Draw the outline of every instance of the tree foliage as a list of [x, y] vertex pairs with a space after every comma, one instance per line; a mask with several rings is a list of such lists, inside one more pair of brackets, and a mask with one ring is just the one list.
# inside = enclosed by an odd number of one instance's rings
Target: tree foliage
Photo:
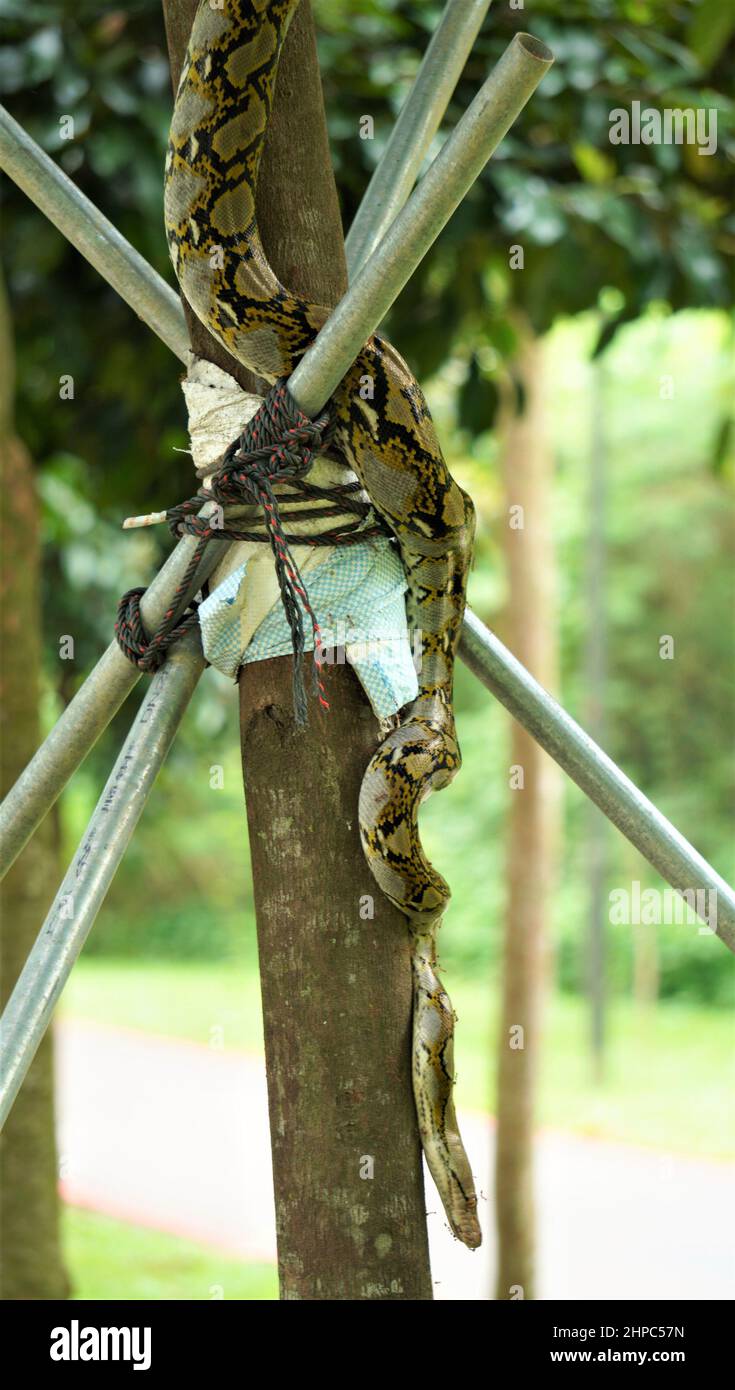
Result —
[[[439, 369], [451, 343], [461, 336], [470, 346], [460, 405], [468, 429], [492, 413], [497, 399], [487, 353], [470, 349], [491, 345], [503, 364], [515, 350], [514, 318], [521, 309], [537, 332], [546, 332], [560, 314], [577, 314], [601, 301], [605, 310], [600, 347], [608, 344], [617, 325], [640, 315], [652, 301], [665, 301], [671, 308], [728, 305], [735, 236], [733, 161], [735, 154], [735, 104], [730, 97], [735, 13], [715, 0], [673, 4], [666, 0], [572, 0], [561, 9], [555, 0], [537, 0], [528, 11], [492, 5], [448, 112], [447, 126], [456, 122], [515, 32], [527, 27], [553, 50], [556, 62], [401, 297], [391, 324], [404, 350], [426, 376]], [[316, 0], [325, 31], [324, 47], [328, 108], [348, 224], [443, 6], [414, 0]], [[718, 146], [714, 155], [699, 154], [696, 145], [610, 145], [610, 112], [638, 100], [646, 108], [704, 108], [718, 112]], [[361, 111], [375, 115], [376, 142], [354, 139]], [[510, 269], [510, 246], [523, 247], [524, 269]]]

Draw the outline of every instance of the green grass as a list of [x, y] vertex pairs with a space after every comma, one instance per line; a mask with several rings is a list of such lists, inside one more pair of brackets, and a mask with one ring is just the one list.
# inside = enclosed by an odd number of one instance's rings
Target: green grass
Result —
[[[603, 1084], [595, 1084], [591, 1076], [584, 1003], [572, 995], [555, 995], [549, 1001], [543, 1046], [539, 1117], [542, 1124], [608, 1139], [665, 1147], [669, 1150], [720, 1158], [735, 1155], [735, 1123], [732, 1107], [734, 1042], [732, 1019], [722, 1011], [675, 1003], [660, 1004], [644, 1013], [624, 998], [612, 1003], [609, 1013], [607, 1067]], [[139, 964], [97, 958], [79, 962], [61, 1003], [63, 1015], [209, 1043], [214, 1029], [222, 1028], [225, 1047], [262, 1050], [262, 1022], [258, 979], [252, 966], [176, 963]], [[444, 975], [459, 1018], [456, 1047], [459, 1105], [479, 1109], [494, 1109], [497, 997], [491, 982], [450, 972]]]
[[262, 1051], [263, 1046], [262, 1013], [259, 980], [255, 966], [239, 963], [217, 964], [206, 962], [138, 961], [103, 957], [81, 958], [75, 969], [64, 994], [63, 1013], [103, 1023], [192, 1040], [209, 1045], [215, 1028], [223, 1046]]
[[65, 1251], [73, 1287], [73, 1298], [83, 1300], [165, 1300], [188, 1301], [223, 1299], [256, 1301], [277, 1299], [277, 1275], [274, 1265], [245, 1265], [229, 1256], [180, 1238], [134, 1226], [72, 1207], [63, 1209], [63, 1231]]

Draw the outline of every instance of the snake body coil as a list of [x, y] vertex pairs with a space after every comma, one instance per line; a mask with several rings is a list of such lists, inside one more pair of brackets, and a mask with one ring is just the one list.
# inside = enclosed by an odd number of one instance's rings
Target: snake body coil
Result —
[[[356, 474], [397, 538], [408, 582], [407, 613], [409, 628], [422, 634], [418, 698], [401, 712], [400, 725], [380, 744], [365, 773], [359, 803], [360, 834], [368, 863], [382, 891], [407, 917], [411, 935], [414, 984], [413, 1065], [414, 1091], [423, 1149], [455, 1236], [474, 1249], [481, 1239], [472, 1174], [458, 1131], [453, 1102], [453, 1010], [435, 972], [435, 935], [449, 897], [449, 887], [424, 856], [417, 825], [419, 802], [448, 783], [461, 765], [452, 709], [454, 659], [462, 621], [474, 530], [473, 504], [449, 475], [422, 391], [394, 347], [375, 334], [334, 393], [335, 447]], [[289, 376], [327, 318], [327, 311], [290, 294], [277, 280], [266, 259], [256, 225], [255, 191], [281, 45], [299, 0], [225, 0], [222, 9], [202, 0], [196, 15], [173, 112], [165, 185], [165, 222], [173, 263], [184, 297], [213, 335], [242, 363], [268, 381]], [[372, 400], [361, 398], [360, 384], [367, 375], [373, 382]]]

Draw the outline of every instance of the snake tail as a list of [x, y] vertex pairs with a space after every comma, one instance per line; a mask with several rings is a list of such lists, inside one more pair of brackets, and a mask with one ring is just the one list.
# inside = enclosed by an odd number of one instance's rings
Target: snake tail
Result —
[[471, 1168], [459, 1132], [454, 1103], [454, 1013], [451, 1002], [436, 973], [435, 930], [425, 928], [412, 934], [413, 1018], [413, 1088], [422, 1146], [453, 1234], [472, 1250], [480, 1246], [482, 1238], [477, 1211], [478, 1205]]

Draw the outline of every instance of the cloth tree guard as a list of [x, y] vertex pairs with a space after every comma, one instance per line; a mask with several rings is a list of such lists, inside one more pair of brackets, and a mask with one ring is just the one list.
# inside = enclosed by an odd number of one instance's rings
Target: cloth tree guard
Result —
[[[327, 666], [344, 657], [355, 670], [377, 718], [386, 720], [416, 695], [418, 686], [405, 615], [406, 580], [396, 549], [389, 537], [380, 535], [344, 547], [313, 544], [291, 545], [291, 554], [316, 608]], [[291, 635], [280, 600], [281, 596], [270, 547], [261, 542], [242, 541], [231, 544], [209, 580], [210, 593], [198, 610], [205, 658], [225, 674], [236, 677], [241, 665], [291, 652]], [[188, 408], [192, 461], [205, 490], [230, 441], [261, 406], [261, 398], [243, 391], [233, 378], [216, 366], [192, 356], [182, 387]], [[347, 510], [325, 521], [311, 499], [289, 500], [287, 486], [275, 485], [276, 497], [286, 499], [289, 533], [308, 536], [355, 524], [355, 516]], [[309, 483], [327, 489], [356, 486], [354, 475], [339, 461], [319, 455], [309, 471]], [[253, 527], [260, 519], [254, 509], [237, 523]], [[314, 649], [313, 631], [304, 634], [304, 650]]]
[[[265, 399], [243, 391], [235, 380], [216, 366], [191, 354], [183, 389], [188, 409], [192, 460], [203, 487], [188, 501], [165, 511], [127, 519], [127, 528], [167, 522], [176, 535], [182, 527], [205, 543], [211, 535], [237, 536], [209, 577], [210, 596], [179, 620], [169, 611], [159, 628], [148, 635], [139, 610], [145, 589], [131, 588], [120, 601], [115, 633], [128, 658], [142, 669], [157, 670], [171, 645], [192, 626], [200, 624], [205, 658], [225, 674], [236, 677], [242, 664], [292, 652], [294, 659], [294, 703], [299, 724], [306, 724], [307, 709], [300, 659], [306, 649], [314, 652], [316, 688], [321, 705], [328, 709], [323, 668], [345, 658], [356, 671], [378, 719], [387, 721], [418, 693], [418, 678], [410, 648], [405, 605], [406, 579], [396, 545], [352, 471], [338, 459], [312, 454], [295, 443], [301, 416], [291, 403], [283, 420], [273, 409], [286, 392], [275, 387]], [[306, 442], [320, 442], [329, 420], [326, 415], [314, 431], [307, 420]], [[220, 515], [203, 519], [202, 510], [208, 494], [221, 505]], [[313, 610], [310, 593], [318, 600], [319, 617]], [[195, 570], [201, 557], [196, 551], [190, 563]], [[254, 433], [262, 416], [265, 426]]]

